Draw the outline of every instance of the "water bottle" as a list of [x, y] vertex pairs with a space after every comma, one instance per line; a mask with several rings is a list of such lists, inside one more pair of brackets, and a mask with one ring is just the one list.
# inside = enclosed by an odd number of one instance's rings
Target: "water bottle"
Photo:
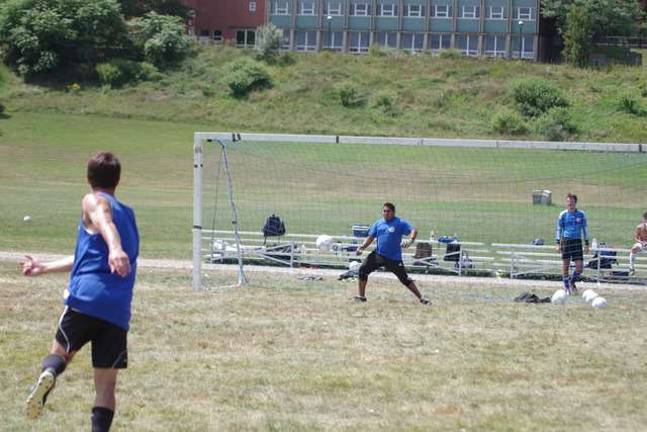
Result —
[[435, 236], [435, 232], [436, 231], [432, 230], [430, 232], [430, 242], [434, 242], [436, 240]]
[[596, 238], [593, 238], [592, 240], [591, 247], [592, 245], [592, 250], [597, 250], [598, 246], [598, 242]]

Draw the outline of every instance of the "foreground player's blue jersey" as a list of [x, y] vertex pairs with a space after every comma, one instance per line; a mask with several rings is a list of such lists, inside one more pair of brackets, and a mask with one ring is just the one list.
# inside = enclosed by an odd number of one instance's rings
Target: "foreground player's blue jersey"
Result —
[[567, 239], [583, 239], [588, 240], [589, 235], [586, 215], [581, 210], [575, 210], [575, 212], [571, 212], [565, 210], [560, 213], [556, 223], [556, 241], [560, 241], [562, 238]]
[[108, 261], [109, 249], [101, 234], [88, 232], [81, 219], [78, 228], [77, 242], [66, 302], [69, 307], [87, 315], [102, 319], [127, 330], [131, 316], [131, 304], [137, 267], [136, 262], [139, 250], [139, 237], [133, 210], [120, 202], [111, 195], [102, 193], [103, 197], [107, 199], [112, 210], [112, 218], [121, 239], [122, 248], [130, 259], [131, 271], [125, 278], [111, 272]]
[[389, 259], [398, 261], [402, 259], [401, 250], [401, 236], [410, 234], [414, 227], [406, 220], [395, 217], [389, 221], [380, 219], [373, 224], [369, 230], [368, 235], [377, 239], [377, 253]]

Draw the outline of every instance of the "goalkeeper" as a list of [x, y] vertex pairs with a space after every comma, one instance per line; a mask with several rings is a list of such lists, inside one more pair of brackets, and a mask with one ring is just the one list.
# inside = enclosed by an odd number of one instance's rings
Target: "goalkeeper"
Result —
[[[383, 204], [382, 212], [383, 218], [376, 221], [369, 229], [368, 236], [363, 243], [357, 250], [358, 256], [377, 238], [377, 248], [366, 257], [359, 270], [359, 280], [358, 295], [354, 300], [358, 302], [366, 302], [365, 292], [369, 274], [381, 267], [385, 268], [395, 274], [403, 285], [407, 287], [419, 300], [424, 305], [430, 304], [429, 300], [420, 293], [414, 281], [410, 279], [405, 269], [402, 259], [402, 248], [407, 248], [416, 240], [417, 230], [406, 221], [395, 216], [395, 205], [389, 202]], [[409, 236], [409, 238], [402, 240], [402, 236]]]

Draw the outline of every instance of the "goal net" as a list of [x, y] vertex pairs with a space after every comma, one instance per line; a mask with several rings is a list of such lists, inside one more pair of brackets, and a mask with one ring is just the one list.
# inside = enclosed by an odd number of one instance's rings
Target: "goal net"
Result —
[[[642, 185], [647, 173], [647, 157], [639, 145], [571, 145], [580, 150], [568, 151], [560, 149], [568, 144], [354, 137], [333, 136], [209, 133], [196, 133], [194, 147], [196, 152], [194, 211], [194, 287], [200, 287], [204, 264], [224, 262], [237, 263], [239, 240], [234, 233], [236, 229], [250, 242], [243, 251], [278, 243], [276, 238], [265, 239], [261, 231], [269, 215], [278, 215], [286, 226], [285, 238], [298, 235], [301, 242], [325, 233], [336, 238], [353, 237], [353, 226], [370, 224], [380, 217], [382, 204], [387, 201], [396, 204], [396, 215], [408, 220], [419, 230], [419, 238], [457, 237], [462, 242], [528, 244], [535, 239], [543, 239], [546, 245], [554, 245], [556, 217], [564, 207], [564, 196], [569, 192], [579, 195], [578, 207], [587, 213], [591, 237], [618, 247], [630, 247], [634, 228], [641, 218], [647, 193]], [[228, 170], [224, 165], [223, 148], [228, 159]], [[245, 278], [240, 267], [239, 282]]]

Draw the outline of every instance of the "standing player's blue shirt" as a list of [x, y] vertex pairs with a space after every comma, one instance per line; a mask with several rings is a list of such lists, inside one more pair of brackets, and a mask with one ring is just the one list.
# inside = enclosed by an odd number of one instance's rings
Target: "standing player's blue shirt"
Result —
[[576, 209], [574, 213], [567, 210], [562, 211], [559, 216], [556, 223], [556, 241], [559, 242], [562, 238], [567, 239], [583, 239], [587, 241], [589, 236], [586, 215], [581, 211]]
[[74, 261], [68, 290], [69, 294], [65, 302], [67, 306], [84, 314], [104, 320], [128, 330], [131, 316], [131, 304], [136, 273], [136, 262], [139, 250], [139, 237], [133, 210], [109, 194], [101, 193], [102, 197], [107, 199], [112, 211], [112, 218], [120, 237], [122, 248], [129, 258], [131, 269], [130, 273], [124, 277], [111, 272], [108, 260], [109, 250], [105, 241], [100, 233], [92, 233], [87, 230], [82, 219], [79, 224]]
[[377, 239], [377, 246], [376, 250], [378, 254], [392, 260], [400, 261], [402, 259], [401, 250], [401, 239], [403, 235], [409, 235], [414, 228], [406, 220], [395, 217], [389, 221], [382, 219], [377, 220], [370, 228], [368, 235]]

